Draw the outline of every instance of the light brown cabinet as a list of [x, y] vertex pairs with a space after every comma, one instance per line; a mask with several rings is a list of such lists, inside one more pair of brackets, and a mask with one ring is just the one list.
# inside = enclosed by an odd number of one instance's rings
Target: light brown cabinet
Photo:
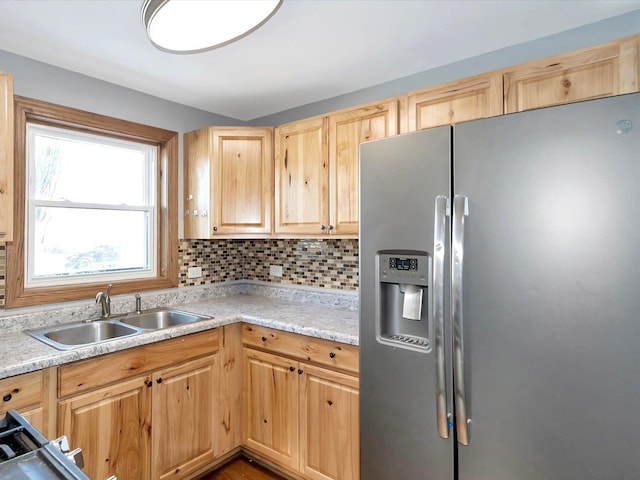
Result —
[[273, 132], [271, 128], [235, 127], [211, 127], [184, 134], [184, 189], [185, 195], [184, 238], [247, 237], [268, 236], [271, 232], [271, 220], [273, 188], [273, 151], [272, 140]]
[[304, 478], [322, 480], [355, 480], [359, 478], [358, 348], [353, 346], [251, 325], [243, 325], [243, 363], [244, 367], [243, 388], [243, 445], [250, 451], [288, 471]]
[[493, 73], [464, 79], [433, 87], [412, 92], [408, 94], [408, 131], [415, 131], [470, 120], [500, 115], [503, 113], [503, 100], [502, 77], [501, 73]]
[[554, 105], [559, 105], [578, 101], [605, 97], [638, 91], [638, 36], [627, 38], [519, 65], [504, 71], [504, 94], [505, 112], [510, 113]]
[[356, 480], [360, 478], [359, 469], [359, 381], [357, 377], [302, 363], [298, 367], [303, 372], [300, 377], [300, 470], [305, 477], [316, 480]]
[[13, 240], [13, 185], [14, 137], [13, 90], [13, 78], [11, 74], [0, 71], [0, 242], [9, 242]]
[[214, 461], [215, 403], [217, 395], [218, 373], [217, 368], [218, 355], [213, 355], [161, 370], [153, 374], [152, 419], [152, 459], [151, 478], [163, 480], [184, 478]]
[[275, 135], [275, 234], [319, 235], [327, 231], [329, 211], [328, 195], [329, 193], [327, 123], [326, 117], [316, 117], [276, 127]]
[[67, 436], [71, 445], [82, 448], [85, 462], [84, 472], [92, 478], [106, 478], [114, 474], [121, 480], [184, 478], [211, 464], [214, 459], [218, 420], [218, 413], [215, 408], [219, 382], [218, 357], [219, 331], [213, 330], [151, 344], [82, 361], [60, 367], [58, 371], [58, 434]]
[[23, 416], [37, 429], [47, 436], [50, 432], [48, 422], [49, 370], [40, 370], [0, 380], [0, 417], [4, 417], [4, 414], [9, 410], [15, 410]]
[[358, 147], [361, 142], [398, 134], [398, 99], [393, 99], [332, 113], [326, 117], [316, 117], [276, 127], [275, 143], [275, 233], [312, 236], [356, 237], [358, 233]]
[[398, 134], [398, 100], [395, 99], [341, 111], [329, 115], [329, 195], [330, 207], [328, 223], [329, 233], [339, 236], [350, 235], [357, 236], [359, 230], [358, 226], [359, 216], [359, 145], [363, 142], [382, 138]]
[[297, 362], [272, 354], [244, 348], [243, 353], [244, 372], [243, 377], [243, 443], [251, 450], [285, 468], [296, 471], [299, 466], [298, 423], [299, 419], [298, 408], [299, 379]]
[[150, 403], [152, 389], [146, 385], [152, 381], [148, 376], [122, 381], [113, 385], [66, 399], [59, 402], [58, 409], [58, 417], [59, 433], [67, 436], [71, 445], [82, 448], [85, 465], [83, 471], [91, 478], [101, 479], [116, 475], [118, 479], [150, 479], [151, 412]]

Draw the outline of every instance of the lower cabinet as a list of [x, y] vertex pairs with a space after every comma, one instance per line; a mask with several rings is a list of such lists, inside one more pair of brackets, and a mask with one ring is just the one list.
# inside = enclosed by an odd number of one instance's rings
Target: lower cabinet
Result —
[[34, 427], [47, 436], [49, 435], [48, 414], [49, 374], [49, 369], [19, 375], [0, 380], [0, 418], [4, 418], [5, 413], [9, 410], [15, 410], [30, 422]]
[[310, 365], [300, 364], [299, 368], [302, 372], [300, 379], [300, 470], [308, 478], [322, 480], [336, 479], [345, 480], [359, 480], [359, 401], [358, 378]]
[[70, 445], [82, 448], [85, 464], [84, 471], [90, 478], [104, 479], [114, 475], [120, 480], [171, 479], [185, 479], [214, 461], [216, 402], [218, 383], [218, 330], [213, 330], [118, 352], [59, 367], [58, 434], [68, 436]]
[[118, 479], [149, 479], [150, 455], [151, 413], [150, 407], [151, 389], [146, 385], [151, 381], [150, 377], [139, 377], [134, 379], [120, 382], [112, 386], [69, 398], [58, 403], [58, 422], [61, 433], [66, 435], [71, 445], [82, 449], [85, 466], [83, 470], [90, 478], [105, 479], [115, 474]]
[[[357, 375], [357, 347], [249, 325], [245, 325], [243, 335], [243, 447], [300, 478], [323, 480], [359, 480], [359, 381]], [[316, 364], [308, 363], [313, 359]]]
[[214, 405], [217, 394], [217, 354], [162, 370], [153, 374], [152, 417], [152, 479], [174, 479], [183, 478], [214, 461]]

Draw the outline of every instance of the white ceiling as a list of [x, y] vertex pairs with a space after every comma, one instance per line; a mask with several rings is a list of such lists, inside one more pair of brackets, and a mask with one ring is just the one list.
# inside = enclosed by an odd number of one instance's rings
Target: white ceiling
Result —
[[271, 20], [252, 34], [228, 46], [200, 54], [174, 55], [157, 50], [147, 39], [140, 17], [143, 0], [0, 0], [0, 49], [64, 68], [189, 106], [243, 120], [249, 120], [375, 85], [488, 52], [622, 14], [640, 8], [640, 0], [583, 1], [579, 0], [486, 1], [386, 0], [286, 0]]

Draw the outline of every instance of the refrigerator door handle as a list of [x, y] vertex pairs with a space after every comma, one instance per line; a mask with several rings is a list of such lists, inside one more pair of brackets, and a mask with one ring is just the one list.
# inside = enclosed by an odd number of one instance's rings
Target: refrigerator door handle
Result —
[[462, 445], [469, 445], [469, 428], [471, 421], [468, 417], [465, 389], [464, 351], [463, 332], [463, 311], [462, 307], [463, 291], [463, 267], [464, 245], [464, 220], [468, 213], [468, 197], [456, 194], [453, 201], [452, 244], [452, 278], [451, 309], [453, 329], [454, 396], [455, 404], [456, 426], [458, 443]]
[[445, 229], [446, 225], [446, 217], [448, 213], [448, 200], [446, 196], [438, 195], [435, 200], [434, 229], [433, 270], [432, 305], [433, 303], [434, 335], [435, 339], [434, 346], [435, 354], [436, 404], [437, 426], [439, 436], [445, 439], [449, 438], [449, 421], [447, 409], [447, 396], [445, 362], [444, 329], [444, 276], [446, 245]]

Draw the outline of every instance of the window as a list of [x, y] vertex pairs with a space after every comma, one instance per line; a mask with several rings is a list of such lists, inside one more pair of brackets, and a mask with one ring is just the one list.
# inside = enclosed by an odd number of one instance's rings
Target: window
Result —
[[155, 248], [155, 166], [156, 148], [150, 145], [37, 124], [27, 123], [27, 176], [26, 180], [27, 200], [27, 216], [25, 236], [27, 241], [26, 270], [26, 286], [84, 283], [89, 279], [107, 282], [128, 278], [152, 277], [156, 275]]
[[11, 307], [75, 299], [91, 298], [108, 283], [113, 283], [113, 294], [176, 286], [177, 282], [177, 133], [15, 96], [16, 157], [14, 242], [7, 245], [7, 306]]

